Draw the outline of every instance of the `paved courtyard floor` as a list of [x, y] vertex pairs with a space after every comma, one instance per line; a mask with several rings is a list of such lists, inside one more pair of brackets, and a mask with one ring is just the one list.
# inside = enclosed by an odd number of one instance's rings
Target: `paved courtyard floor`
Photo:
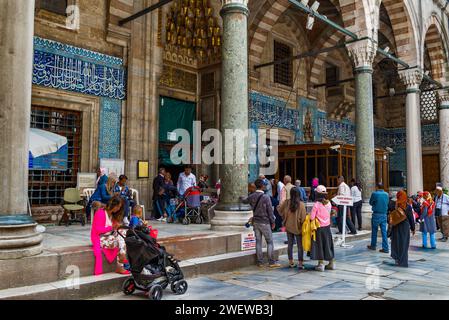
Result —
[[[426, 300], [449, 300], [449, 244], [439, 242], [436, 250], [424, 249], [420, 248], [420, 232], [411, 240], [411, 247], [409, 253], [409, 268], [401, 268], [394, 266], [394, 262], [389, 255], [378, 252], [368, 251], [366, 247], [369, 241], [364, 239], [350, 244], [354, 247], [345, 249], [336, 246], [337, 270], [322, 273], [312, 270], [316, 262], [305, 260], [306, 270], [301, 271], [289, 269], [287, 257], [282, 255], [280, 261], [284, 268], [274, 270], [251, 267], [240, 269], [225, 273], [219, 273], [193, 279], [188, 279], [189, 289], [185, 295], [181, 296], [173, 295], [169, 289], [164, 291], [164, 300], [282, 300], [286, 299], [295, 300], [405, 300], [409, 299]], [[96, 298], [100, 300], [133, 300], [146, 298], [140, 292], [128, 297], [120, 293], [112, 295]]]

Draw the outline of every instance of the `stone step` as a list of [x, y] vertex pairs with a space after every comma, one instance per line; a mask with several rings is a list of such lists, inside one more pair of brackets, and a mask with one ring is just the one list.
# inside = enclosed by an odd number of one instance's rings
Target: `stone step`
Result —
[[[120, 292], [122, 283], [127, 276], [111, 273], [107, 273], [101, 276], [85, 276], [80, 277], [78, 289], [73, 289], [73, 280], [62, 280], [22, 287], [0, 290], [0, 300], [40, 300], [44, 299], [59, 300], [82, 299], [88, 299]], [[249, 266], [254, 265], [256, 261], [256, 257], [254, 249], [249, 251], [241, 251], [211, 256], [189, 259], [181, 261], [180, 265], [184, 274], [187, 279], [209, 274], [229, 271]], [[275, 247], [274, 254], [277, 257], [287, 254], [287, 245], [283, 244], [285, 236], [278, 233], [275, 237]], [[368, 238], [372, 235], [368, 231], [354, 236], [349, 236], [346, 241], [348, 243]], [[338, 241], [337, 236], [334, 236], [334, 242]]]
[[[79, 246], [77, 247], [68, 247], [51, 249], [47, 248], [43, 253], [37, 256], [27, 258], [12, 260], [0, 260], [0, 290], [4, 289], [49, 283], [64, 280], [71, 273], [74, 268], [78, 271], [81, 277], [93, 276], [94, 257], [90, 246]], [[178, 260], [185, 260], [235, 252], [241, 250], [241, 233], [227, 234], [209, 234], [196, 235], [162, 238], [159, 243], [165, 246], [167, 251], [174, 255]], [[104, 259], [103, 264], [103, 269], [105, 273], [114, 272], [116, 266], [115, 263], [109, 265]]]
[[[74, 288], [74, 282], [70, 279], [23, 287], [0, 290], [0, 300], [59, 300], [88, 299], [120, 292], [123, 281], [129, 276], [112, 273], [107, 273], [100, 276], [88, 276], [79, 278], [79, 286]], [[187, 279], [218, 272], [222, 272], [229, 271], [243, 267], [254, 265], [256, 261], [255, 251], [249, 251], [245, 252], [236, 252], [225, 254], [182, 261], [180, 264], [184, 274]], [[279, 256], [286, 253], [286, 245], [275, 248], [275, 255]]]

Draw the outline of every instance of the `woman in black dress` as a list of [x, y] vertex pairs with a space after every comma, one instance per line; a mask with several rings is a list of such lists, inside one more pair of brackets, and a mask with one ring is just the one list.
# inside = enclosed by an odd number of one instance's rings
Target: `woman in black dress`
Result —
[[396, 207], [404, 210], [406, 214], [407, 218], [396, 226], [392, 226], [391, 235], [391, 256], [395, 261], [396, 265], [402, 267], [408, 267], [408, 251], [410, 243], [410, 232], [411, 230], [414, 236], [415, 232], [415, 223], [414, 219], [412, 206], [408, 203], [408, 199], [407, 194], [403, 191], [398, 191], [397, 196]]

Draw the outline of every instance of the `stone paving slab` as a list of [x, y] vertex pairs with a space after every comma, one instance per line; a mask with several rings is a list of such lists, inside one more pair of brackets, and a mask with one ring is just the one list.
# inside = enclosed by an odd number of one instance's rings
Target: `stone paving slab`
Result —
[[385, 298], [400, 300], [407, 300], [411, 299], [416, 300], [449, 300], [449, 292], [448, 287], [443, 285], [439, 285], [435, 283], [423, 282], [411, 281], [407, 281], [397, 287], [387, 291], [384, 295]]
[[[291, 300], [360, 300], [365, 298], [369, 296], [370, 290], [366, 286], [361, 284], [343, 281], [340, 281], [320, 288], [297, 296], [292, 298]], [[383, 292], [383, 290], [376, 290], [376, 292]]]
[[[352, 243], [353, 247], [348, 249], [342, 249], [336, 245], [337, 270], [333, 271], [317, 272], [312, 270], [316, 262], [306, 259], [305, 263], [307, 270], [301, 271], [288, 269], [288, 258], [284, 255], [280, 255], [280, 261], [284, 268], [273, 270], [266, 268], [260, 269], [254, 266], [223, 273], [214, 274], [207, 277], [201, 277], [202, 281], [195, 280], [189, 280], [190, 290], [189, 296], [176, 297], [180, 299], [204, 299], [204, 291], [210, 290], [218, 295], [218, 300], [227, 295], [229, 300], [238, 295], [229, 288], [243, 291], [242, 299], [283, 300], [287, 299], [298, 300], [392, 300], [401, 299], [405, 300], [418, 299], [424, 300], [449, 299], [449, 243], [438, 243], [438, 250], [428, 250], [420, 248], [420, 236], [415, 236], [412, 240], [410, 254], [409, 268], [396, 267], [389, 254], [385, 254], [365, 249], [370, 240], [363, 240]], [[207, 281], [214, 281], [211, 288], [207, 286]], [[278, 236], [277, 242], [281, 244], [282, 236]], [[374, 272], [378, 272], [380, 278], [375, 278]], [[110, 299], [121, 299], [117, 296], [111, 296]], [[375, 280], [378, 280], [378, 287]]]

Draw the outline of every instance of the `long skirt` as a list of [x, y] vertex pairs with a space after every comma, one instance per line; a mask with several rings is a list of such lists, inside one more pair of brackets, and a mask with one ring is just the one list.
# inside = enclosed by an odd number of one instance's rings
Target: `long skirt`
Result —
[[397, 262], [399, 266], [404, 267], [408, 267], [408, 253], [410, 242], [410, 223], [406, 220], [391, 228], [391, 257]]
[[332, 261], [334, 258], [334, 246], [332, 234], [330, 225], [326, 227], [320, 227], [316, 232], [316, 241], [312, 241], [311, 258], [313, 260], [317, 260]]

